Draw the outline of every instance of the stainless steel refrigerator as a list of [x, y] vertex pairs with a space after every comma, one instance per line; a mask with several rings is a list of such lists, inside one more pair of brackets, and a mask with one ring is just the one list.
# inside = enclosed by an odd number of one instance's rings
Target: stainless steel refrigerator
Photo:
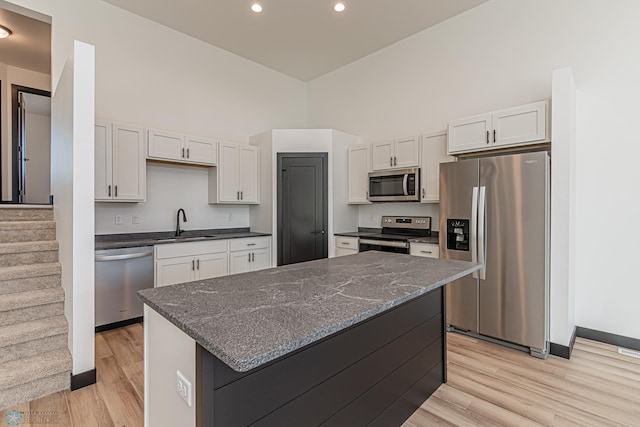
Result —
[[550, 161], [547, 151], [534, 152], [469, 159], [440, 165], [440, 254], [442, 258], [479, 262], [484, 266], [479, 272], [448, 284], [446, 291], [447, 307], [447, 322], [451, 329], [494, 340], [528, 351], [534, 356], [546, 358], [549, 346], [549, 253], [550, 207]]

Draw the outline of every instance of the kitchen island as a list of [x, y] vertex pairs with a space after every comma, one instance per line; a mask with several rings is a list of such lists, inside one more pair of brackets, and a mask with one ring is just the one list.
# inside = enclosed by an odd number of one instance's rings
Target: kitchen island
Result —
[[[206, 426], [255, 425], [400, 425], [446, 378], [446, 347], [443, 285], [479, 269], [479, 265], [460, 261], [420, 258], [407, 255], [371, 251], [338, 258], [318, 260], [260, 271], [140, 291], [145, 307], [145, 425], [157, 423]], [[180, 387], [185, 403], [176, 391], [176, 369], [183, 377]]]

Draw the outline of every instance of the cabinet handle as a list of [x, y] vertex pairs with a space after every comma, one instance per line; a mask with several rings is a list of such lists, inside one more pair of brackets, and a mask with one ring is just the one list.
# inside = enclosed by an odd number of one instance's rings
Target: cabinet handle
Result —
[[486, 143], [488, 144], [490, 143], [489, 138], [489, 133], [490, 133], [487, 129], [486, 134]]
[[111, 185], [108, 185], [108, 197], [111, 197]]
[[255, 262], [255, 253], [250, 254], [252, 255], [252, 262]]
[[198, 271], [200, 268], [200, 262], [198, 258], [196, 261], [196, 267]]
[[257, 244], [255, 243], [247, 243], [247, 246], [254, 246]]
[[369, 193], [370, 192], [366, 191], [366, 199], [369, 199]]
[[118, 197], [118, 188], [116, 184], [115, 187], [115, 197]]
[[390, 166], [393, 166], [393, 159], [394, 158], [390, 157]]
[[425, 190], [423, 187], [422, 192], [422, 197], [424, 200], [425, 196]]
[[195, 262], [196, 261], [192, 260], [192, 270], [196, 271], [195, 270]]
[[241, 192], [237, 191], [237, 200], [240, 200], [240, 193]]
[[496, 140], [496, 131], [494, 128], [493, 133], [493, 141], [495, 144]]
[[240, 199], [243, 200], [243, 191], [240, 191]]
[[426, 254], [432, 254], [432, 251], [426, 251], [422, 250], [419, 252]]
[[182, 158], [185, 158], [185, 148], [182, 148]]
[[351, 245], [351, 243], [349, 242], [342, 242], [342, 245], [347, 246]]
[[397, 166], [397, 157], [395, 156], [393, 157], [394, 161], [394, 166]]
[[188, 159], [190, 156], [189, 152], [189, 148], [187, 148], [186, 153]]
[[248, 253], [248, 262], [251, 262], [251, 253]]

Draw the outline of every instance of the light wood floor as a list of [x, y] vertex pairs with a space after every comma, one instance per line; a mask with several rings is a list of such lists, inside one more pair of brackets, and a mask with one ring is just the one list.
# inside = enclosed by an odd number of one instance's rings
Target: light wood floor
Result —
[[[545, 361], [533, 358], [524, 353], [450, 332], [448, 336], [448, 383], [444, 385], [407, 420], [403, 427], [442, 425], [451, 426], [619, 426], [640, 427], [640, 360], [618, 354], [616, 347], [582, 339], [577, 339], [571, 361], [551, 356]], [[60, 422], [52, 425], [81, 427], [100, 426], [119, 426], [136, 427], [143, 426], [143, 329], [139, 324], [96, 335], [96, 363], [98, 378], [97, 384], [72, 392], [63, 392], [11, 408], [20, 411], [55, 411]], [[5, 425], [5, 411], [0, 413], [0, 427]]]

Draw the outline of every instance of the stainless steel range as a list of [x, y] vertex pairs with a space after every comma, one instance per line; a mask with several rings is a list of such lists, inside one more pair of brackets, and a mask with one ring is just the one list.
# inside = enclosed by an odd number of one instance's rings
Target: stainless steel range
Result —
[[401, 253], [409, 254], [409, 241], [418, 237], [424, 237], [431, 236], [431, 217], [425, 216], [407, 216], [403, 217], [391, 216], [383, 216], [381, 221], [382, 229], [380, 233], [360, 233], [359, 248], [360, 252], [372, 250]]

